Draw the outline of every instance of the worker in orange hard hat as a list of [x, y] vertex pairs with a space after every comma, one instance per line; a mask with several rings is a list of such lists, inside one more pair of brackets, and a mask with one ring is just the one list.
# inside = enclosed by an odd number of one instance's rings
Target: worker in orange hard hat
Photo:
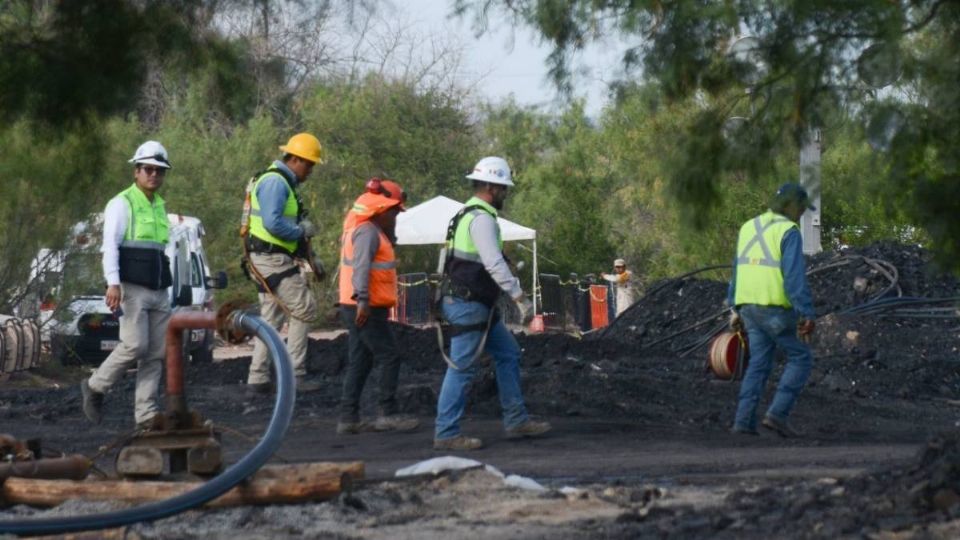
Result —
[[[309, 246], [310, 239], [318, 233], [315, 225], [308, 220], [298, 189], [300, 184], [307, 180], [316, 164], [323, 162], [323, 151], [319, 139], [308, 133], [300, 133], [291, 137], [285, 145], [279, 147], [283, 157], [257, 175], [248, 188], [249, 203], [244, 206], [244, 220], [249, 223], [248, 231], [242, 231], [246, 264], [258, 287], [261, 316], [277, 330], [288, 322], [287, 348], [291, 358], [299, 392], [317, 391], [321, 384], [306, 379], [307, 332], [317, 313], [317, 304], [304, 276], [300, 272], [299, 260], [310, 263], [322, 279], [322, 263], [313, 259]], [[257, 339], [248, 376], [248, 388], [253, 395], [270, 391], [270, 374], [266, 345]]]
[[[397, 304], [397, 264], [394, 252], [396, 219], [399, 213], [405, 210], [406, 195], [401, 186], [393, 180], [373, 178], [366, 183], [366, 191], [357, 198], [344, 220], [339, 279], [339, 300], [341, 319], [349, 331], [348, 363], [344, 379], [337, 434], [352, 434], [364, 431], [408, 431], [420, 426], [416, 418], [399, 414], [396, 394], [400, 364], [399, 350], [388, 319], [390, 309]], [[362, 422], [360, 416], [360, 399], [363, 388], [374, 363], [380, 368], [377, 417], [373, 423]]]

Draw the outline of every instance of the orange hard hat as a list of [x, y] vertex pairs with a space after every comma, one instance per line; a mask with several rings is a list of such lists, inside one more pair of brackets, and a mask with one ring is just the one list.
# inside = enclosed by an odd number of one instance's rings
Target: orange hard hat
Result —
[[367, 193], [371, 193], [385, 196], [385, 197], [399, 201], [399, 206], [401, 211], [406, 211], [405, 204], [407, 198], [407, 194], [403, 189], [395, 180], [373, 177], [368, 180], [365, 186]]

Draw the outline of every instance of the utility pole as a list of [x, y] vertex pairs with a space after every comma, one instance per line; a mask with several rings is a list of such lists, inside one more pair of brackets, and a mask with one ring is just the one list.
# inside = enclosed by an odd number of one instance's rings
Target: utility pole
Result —
[[810, 195], [816, 210], [807, 210], [801, 217], [801, 231], [803, 242], [803, 253], [809, 255], [822, 252], [821, 235], [821, 132], [819, 128], [812, 128], [807, 131], [800, 152], [800, 183]]

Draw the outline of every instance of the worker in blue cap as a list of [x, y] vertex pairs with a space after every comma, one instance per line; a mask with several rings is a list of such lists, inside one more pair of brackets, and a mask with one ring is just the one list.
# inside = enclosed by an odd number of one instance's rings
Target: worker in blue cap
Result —
[[735, 330], [746, 330], [750, 355], [750, 360], [741, 384], [738, 405], [732, 431], [739, 434], [757, 434], [756, 410], [771, 370], [775, 349], [780, 348], [786, 353], [787, 362], [774, 397], [760, 424], [784, 437], [799, 437], [803, 435], [787, 421], [797, 398], [807, 382], [813, 363], [811, 349], [799, 338], [808, 336], [813, 332], [815, 315], [809, 286], [807, 282], [801, 236], [798, 223], [805, 210], [815, 210], [805, 189], [797, 183], [786, 183], [778, 189], [767, 211], [745, 222], [741, 227], [728, 295], [728, 303], [732, 308], [730, 327]]

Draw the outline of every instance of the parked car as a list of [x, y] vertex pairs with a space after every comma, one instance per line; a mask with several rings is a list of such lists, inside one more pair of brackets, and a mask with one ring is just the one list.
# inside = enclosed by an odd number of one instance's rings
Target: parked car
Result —
[[[67, 247], [63, 251], [41, 250], [35, 260], [31, 282], [40, 283], [39, 321], [42, 329], [42, 338], [48, 341], [52, 356], [64, 363], [100, 363], [119, 343], [119, 319], [105, 304], [99, 237], [102, 230], [102, 213], [74, 227]], [[215, 278], [209, 277], [209, 267], [202, 243], [205, 232], [199, 219], [177, 214], [168, 214], [170, 226], [166, 252], [170, 260], [173, 285], [168, 289], [173, 310], [212, 310], [214, 299], [213, 289], [226, 287], [226, 273], [220, 271]], [[185, 356], [194, 361], [211, 361], [215, 341], [213, 329], [190, 330], [184, 340]]]

